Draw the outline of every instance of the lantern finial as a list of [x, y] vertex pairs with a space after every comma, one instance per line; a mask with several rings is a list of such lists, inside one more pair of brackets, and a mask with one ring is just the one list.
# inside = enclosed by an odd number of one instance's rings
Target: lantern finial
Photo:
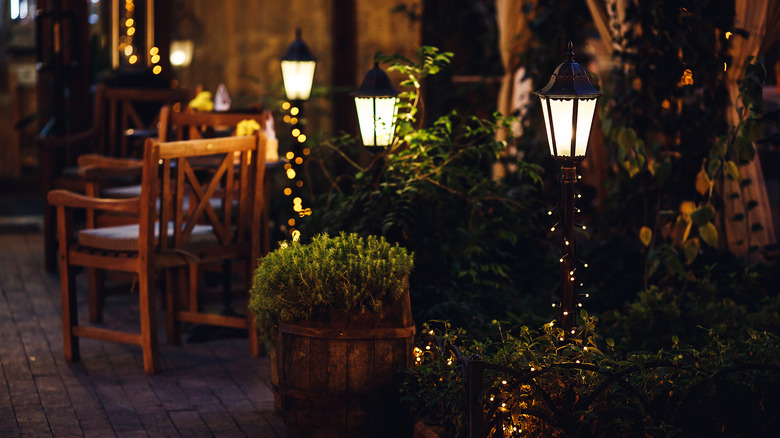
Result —
[[568, 61], [570, 62], [574, 62], [574, 56], [573, 45], [572, 41], [569, 41], [568, 43], [566, 56], [568, 57]]

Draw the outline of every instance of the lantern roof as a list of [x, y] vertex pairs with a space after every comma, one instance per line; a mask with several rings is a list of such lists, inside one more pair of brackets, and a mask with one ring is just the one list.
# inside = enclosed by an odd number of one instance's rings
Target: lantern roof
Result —
[[300, 27], [295, 30], [296, 36], [295, 40], [290, 45], [281, 59], [283, 61], [316, 61], [316, 59], [311, 52], [301, 37], [302, 33]]
[[394, 97], [398, 95], [399, 91], [393, 87], [388, 75], [380, 68], [376, 61], [373, 68], [367, 72], [359, 88], [349, 95], [353, 97]]
[[573, 45], [571, 41], [568, 44], [567, 59], [557, 67], [546, 86], [539, 91], [534, 93], [541, 97], [564, 98], [596, 97], [604, 94], [592, 86], [587, 74], [580, 64], [574, 61]]

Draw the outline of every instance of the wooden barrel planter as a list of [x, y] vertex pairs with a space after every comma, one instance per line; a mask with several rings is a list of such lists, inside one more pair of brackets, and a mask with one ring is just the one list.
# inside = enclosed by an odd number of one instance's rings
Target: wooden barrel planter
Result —
[[414, 331], [408, 288], [397, 302], [384, 305], [380, 313], [364, 313], [321, 310], [308, 320], [280, 321], [278, 343], [276, 347], [278, 386], [287, 433], [290, 438], [306, 437], [329, 438], [396, 436], [399, 425], [405, 423], [405, 416], [398, 402], [399, 396], [396, 384], [400, 371], [413, 365]]

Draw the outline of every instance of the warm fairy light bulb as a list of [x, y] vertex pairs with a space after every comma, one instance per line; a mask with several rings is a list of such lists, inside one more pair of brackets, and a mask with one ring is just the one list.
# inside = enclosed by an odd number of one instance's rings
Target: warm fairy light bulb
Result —
[[583, 267], [588, 268], [588, 263], [583, 263]]
[[289, 109], [291, 105], [290, 102], [283, 102], [281, 106], [283, 110], [287, 110]]
[[568, 246], [569, 245], [569, 241], [567, 239], [566, 241], [565, 239], [564, 244]]
[[555, 303], [552, 303], [552, 306], [553, 308], [557, 306], [556, 305]]
[[582, 362], [579, 360], [575, 360], [575, 364], [576, 363], [578, 364]]
[[582, 307], [582, 303], [578, 303], [578, 307]]
[[583, 224], [581, 228], [584, 230], [586, 230], [586, 226], [584, 225]]
[[299, 109], [298, 107], [293, 107], [290, 109], [290, 113], [293, 117], [294, 116], [298, 115], [300, 110]]
[[502, 384], [506, 385], [507, 383], [507, 381], [506, 380], [502, 380]]
[[550, 228], [550, 231], [555, 231], [555, 226], [554, 226]]
[[563, 258], [560, 258], [559, 261], [560, 262], [562, 263], [564, 260]]
[[562, 337], [559, 338], [560, 341], [564, 341], [564, 338]]
[[571, 334], [574, 335], [575, 334], [575, 330], [573, 329], [572, 328]]
[[547, 214], [550, 215], [554, 214], [553, 213], [552, 210], [548, 210]]
[[531, 366], [530, 369], [531, 372], [534, 372], [535, 371], [535, 367]]
[[587, 351], [588, 349], [587, 345], [586, 347], [585, 345], [583, 348], [584, 351]]

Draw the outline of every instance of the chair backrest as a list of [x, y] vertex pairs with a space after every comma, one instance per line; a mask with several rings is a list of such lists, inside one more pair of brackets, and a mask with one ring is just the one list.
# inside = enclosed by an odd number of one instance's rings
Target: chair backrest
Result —
[[261, 130], [265, 130], [266, 122], [271, 116], [269, 111], [248, 113], [230, 112], [198, 112], [186, 109], [178, 111], [170, 106], [164, 106], [160, 111], [159, 136], [160, 140], [179, 140], [201, 138], [210, 138], [227, 135], [234, 135], [237, 125], [243, 120], [253, 120], [257, 122]]
[[[260, 133], [252, 136], [232, 137], [161, 142], [155, 139], [147, 139], [145, 144], [141, 201], [140, 234], [139, 251], [150, 256], [152, 252], [169, 252], [188, 248], [193, 243], [188, 241], [196, 228], [209, 227], [213, 233], [212, 240], [208, 245], [244, 252], [246, 256], [259, 257], [260, 245], [260, 221], [264, 206], [262, 183], [265, 169], [265, 135]], [[154, 230], [156, 226], [160, 227], [159, 238], [155, 245]], [[172, 233], [166, 232], [165, 226], [174, 228]], [[214, 199], [219, 200], [218, 208], [214, 207]], [[191, 204], [185, 209], [185, 200]], [[158, 200], [161, 208], [156, 208]]]
[[160, 109], [166, 105], [179, 106], [186, 105], [195, 95], [197, 90], [185, 88], [170, 89], [166, 88], [136, 88], [110, 87], [104, 84], [97, 85], [95, 96], [94, 123], [97, 138], [96, 153], [108, 156], [119, 157], [127, 157], [135, 155], [130, 146], [129, 139], [133, 137], [134, 133], [143, 136], [156, 136]]

